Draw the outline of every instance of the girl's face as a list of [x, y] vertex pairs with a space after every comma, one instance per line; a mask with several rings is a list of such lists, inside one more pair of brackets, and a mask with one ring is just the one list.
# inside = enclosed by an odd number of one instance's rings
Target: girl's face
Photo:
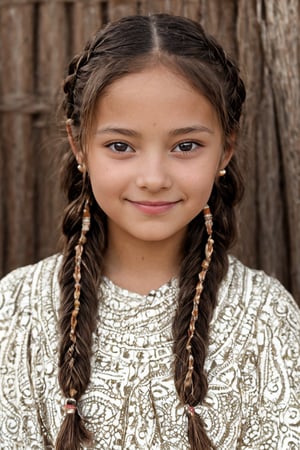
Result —
[[[223, 152], [223, 134], [215, 111], [210, 102], [181, 77], [162, 66], [156, 66], [135, 74], [130, 74], [114, 82], [99, 100], [95, 118], [95, 128], [91, 136], [85, 158], [95, 199], [108, 217], [108, 241], [130, 238], [136, 242], [149, 241], [155, 242], [173, 239], [177, 244], [184, 237], [188, 224], [203, 208], [207, 202], [219, 170], [227, 165], [232, 151]], [[83, 154], [77, 154], [78, 160], [83, 159]]]

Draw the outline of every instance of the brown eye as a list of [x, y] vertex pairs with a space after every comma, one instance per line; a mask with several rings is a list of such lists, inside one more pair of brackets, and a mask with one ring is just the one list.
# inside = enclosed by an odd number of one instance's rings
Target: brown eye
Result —
[[184, 142], [177, 144], [173, 151], [176, 152], [188, 152], [195, 151], [198, 147], [202, 146], [198, 143], [193, 141], [187, 141], [185, 142]]
[[194, 143], [192, 142], [185, 142], [178, 145], [178, 146], [181, 151], [191, 151], [193, 148]]
[[123, 153], [130, 151], [132, 151], [131, 147], [127, 144], [123, 142], [115, 142], [110, 144], [109, 145], [109, 149], [110, 147], [113, 151]]

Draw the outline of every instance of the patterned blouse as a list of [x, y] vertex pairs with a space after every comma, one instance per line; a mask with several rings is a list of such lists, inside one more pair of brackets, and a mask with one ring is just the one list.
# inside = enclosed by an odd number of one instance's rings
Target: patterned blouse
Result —
[[[288, 450], [300, 450], [300, 316], [298, 307], [279, 282], [261, 272], [248, 269], [231, 256], [229, 270], [219, 289], [218, 304], [211, 324], [209, 349], [206, 364], [209, 388], [205, 406], [200, 406], [195, 409], [204, 419], [208, 433], [218, 450]], [[187, 418], [176, 394], [172, 373], [173, 364], [171, 322], [175, 311], [179, 282], [175, 279], [146, 295], [140, 295], [120, 288], [104, 277], [99, 294], [101, 298], [98, 325], [94, 340], [91, 381], [79, 407], [95, 437], [94, 449], [131, 450], [185, 450], [189, 448], [187, 437]], [[57, 382], [57, 312], [59, 304], [59, 290], [57, 277], [61, 256], [55, 255], [34, 265], [18, 269], [4, 278], [0, 284], [0, 450], [30, 450], [53, 449], [56, 436], [62, 420], [64, 401]]]

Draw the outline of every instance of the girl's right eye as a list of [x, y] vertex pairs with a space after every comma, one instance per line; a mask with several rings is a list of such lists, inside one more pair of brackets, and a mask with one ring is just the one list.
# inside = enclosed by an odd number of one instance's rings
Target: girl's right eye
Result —
[[123, 142], [114, 142], [109, 144], [106, 146], [115, 152], [120, 153], [125, 153], [132, 152], [133, 150], [129, 145]]

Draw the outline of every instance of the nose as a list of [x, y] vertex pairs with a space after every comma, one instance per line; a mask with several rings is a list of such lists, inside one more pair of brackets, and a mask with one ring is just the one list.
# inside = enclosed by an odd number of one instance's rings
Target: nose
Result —
[[161, 190], [169, 189], [172, 184], [172, 180], [170, 175], [169, 168], [167, 162], [165, 158], [158, 155], [152, 154], [148, 157], [141, 158], [139, 165], [137, 169], [136, 184], [139, 188], [147, 190], [153, 192], [158, 192]]

